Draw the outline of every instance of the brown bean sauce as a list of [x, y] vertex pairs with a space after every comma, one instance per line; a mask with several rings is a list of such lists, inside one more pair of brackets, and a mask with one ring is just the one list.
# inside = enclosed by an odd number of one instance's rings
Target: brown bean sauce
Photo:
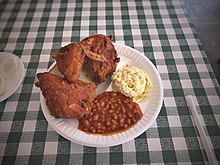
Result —
[[79, 119], [79, 123], [78, 128], [83, 131], [88, 133], [105, 135], [109, 134], [109, 135], [124, 131], [135, 125], [142, 117], [143, 115], [140, 108], [138, 104], [134, 102], [129, 98], [118, 92], [112, 92], [114, 91], [110, 92], [105, 92], [99, 95], [94, 99], [93, 103], [93, 107], [90, 114], [84, 116], [83, 118]]

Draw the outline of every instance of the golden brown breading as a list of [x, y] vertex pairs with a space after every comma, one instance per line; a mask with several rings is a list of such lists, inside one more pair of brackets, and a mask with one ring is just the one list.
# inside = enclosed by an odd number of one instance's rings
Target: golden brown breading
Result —
[[51, 55], [57, 61], [58, 69], [64, 76], [68, 81], [73, 82], [80, 78], [80, 72], [84, 63], [88, 69], [90, 69], [96, 73], [97, 74], [95, 78], [96, 83], [100, 83], [106, 80], [106, 76], [114, 71], [115, 71], [117, 63], [118, 63], [120, 59], [118, 56], [113, 44], [112, 43], [112, 36], [107, 36], [100, 34], [88, 37], [77, 43], [71, 43], [65, 46], [60, 48], [59, 53], [60, 54], [56, 54], [52, 52]]
[[51, 114], [57, 118], [80, 118], [85, 114], [86, 114], [90, 113], [91, 109], [91, 104], [94, 98], [95, 94], [96, 85], [91, 83], [84, 82], [79, 80], [77, 80], [72, 83], [69, 82], [63, 79], [56, 75], [52, 74], [48, 72], [43, 72], [45, 73], [38, 73], [36, 77], [40, 80], [35, 85], [41, 89], [42, 93], [46, 100], [46, 104], [50, 110]]
[[114, 71], [115, 71], [117, 63], [118, 63], [120, 59], [118, 56], [113, 44], [112, 43], [112, 36], [107, 36], [100, 34], [92, 36], [86, 38], [79, 42], [83, 45], [83, 48], [86, 55], [85, 62], [84, 62], [88, 68], [92, 70], [96, 73], [97, 73], [97, 78], [96, 78], [98, 81], [100, 83], [106, 80], [106, 76]]
[[78, 43], [71, 43], [65, 47], [61, 48], [58, 54], [51, 52], [51, 56], [56, 60], [58, 69], [64, 76], [68, 81], [73, 82], [79, 79], [80, 75], [84, 60], [85, 54], [80, 44]]

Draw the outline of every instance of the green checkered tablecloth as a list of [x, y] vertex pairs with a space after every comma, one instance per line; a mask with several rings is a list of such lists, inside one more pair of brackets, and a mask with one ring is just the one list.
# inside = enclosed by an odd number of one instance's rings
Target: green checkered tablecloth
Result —
[[[26, 74], [23, 82], [17, 91], [6, 100], [0, 103], [0, 162], [5, 165], [16, 164], [97, 164], [207, 164], [207, 157], [186, 103], [185, 97], [190, 94], [194, 96], [196, 107], [202, 121], [208, 140], [212, 143], [216, 157], [220, 163], [220, 132], [219, 128], [220, 122], [220, 88], [193, 25], [179, 0], [125, 1], [98, 1], [94, 0], [82, 2], [78, 0], [76, 2], [56, 0], [34, 0], [28, 1], [2, 0], [0, 4], [0, 51], [12, 53], [18, 56], [24, 64], [26, 69]], [[127, 45], [144, 53], [153, 63], [157, 68], [161, 76], [164, 88], [164, 101], [159, 115], [151, 127], [145, 132], [136, 138], [124, 144], [111, 147], [98, 148], [83, 146], [69, 141], [58, 135], [48, 124], [42, 112], [40, 104], [40, 91], [33, 85], [36, 81], [35, 73], [45, 71], [54, 61], [50, 56], [51, 50], [57, 51], [60, 47], [69, 43], [97, 33], [114, 35], [114, 42]]]

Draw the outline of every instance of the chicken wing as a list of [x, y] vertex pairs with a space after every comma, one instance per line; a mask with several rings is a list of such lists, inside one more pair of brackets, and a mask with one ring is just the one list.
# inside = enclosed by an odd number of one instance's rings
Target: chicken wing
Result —
[[78, 43], [72, 43], [60, 49], [58, 54], [56, 54], [53, 52], [51, 52], [51, 56], [56, 60], [58, 69], [64, 76], [68, 81], [73, 82], [79, 79], [80, 75], [84, 60], [85, 54], [80, 44]]
[[51, 114], [57, 118], [80, 118], [86, 114], [90, 113], [91, 109], [91, 105], [95, 95], [96, 84], [84, 82], [83, 81], [77, 80], [72, 83], [69, 82], [65, 80], [54, 74], [47, 72], [43, 72], [45, 73], [39, 73], [38, 72], [37, 77], [39, 81], [34, 84], [41, 89], [42, 93], [46, 100], [46, 104], [50, 110]]

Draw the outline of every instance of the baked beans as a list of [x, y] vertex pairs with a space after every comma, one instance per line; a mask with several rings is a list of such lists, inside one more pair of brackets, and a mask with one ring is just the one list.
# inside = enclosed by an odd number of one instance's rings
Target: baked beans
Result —
[[105, 92], [99, 95], [94, 99], [92, 108], [91, 113], [84, 116], [83, 118], [79, 119], [79, 124], [78, 128], [83, 131], [86, 132], [94, 134], [112, 134], [124, 131], [136, 124], [142, 117], [143, 115], [140, 108], [138, 104], [134, 102], [129, 98], [118, 92], [110, 91], [112, 92]]

